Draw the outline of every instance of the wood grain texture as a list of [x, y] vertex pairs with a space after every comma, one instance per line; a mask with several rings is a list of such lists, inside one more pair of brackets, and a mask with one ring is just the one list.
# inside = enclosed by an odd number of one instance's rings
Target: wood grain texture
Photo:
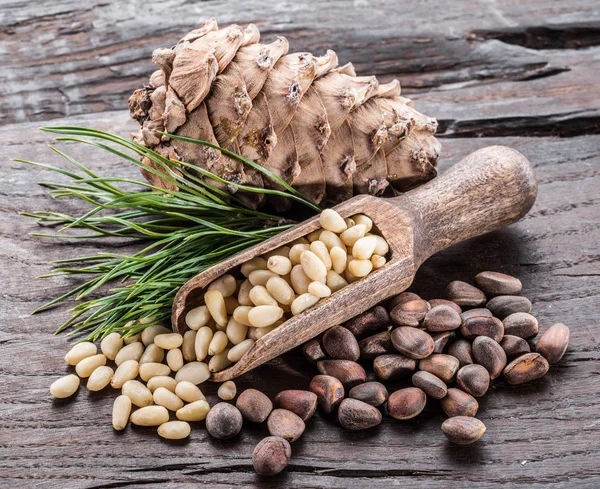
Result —
[[[532, 0], [501, 2], [454, 2], [451, 8], [430, 2], [322, 2], [318, 10], [309, 2], [245, 2], [242, 9], [226, 2], [133, 1], [124, 3], [113, 0], [34, 2], [7, 0], [0, 5], [0, 69], [1, 133], [0, 246], [2, 286], [0, 305], [0, 486], [9, 488], [190, 487], [242, 487], [353, 488], [398, 486], [435, 488], [499, 487], [596, 489], [600, 484], [598, 401], [600, 394], [600, 197], [600, 139], [598, 135], [599, 13], [596, 1], [567, 2]], [[488, 428], [482, 440], [470, 448], [450, 445], [439, 430], [444, 417], [438, 403], [431, 402], [417, 419], [404, 423], [386, 418], [377, 429], [363, 433], [345, 433], [335, 421], [319, 414], [309, 421], [304, 436], [293, 445], [293, 458], [287, 471], [274, 479], [258, 478], [251, 469], [251, 451], [266, 432], [266, 427], [248, 427], [233, 441], [211, 441], [200, 422], [189, 440], [179, 444], [160, 441], [152, 429], [128, 429], [119, 435], [110, 428], [110, 410], [115, 393], [88, 394], [83, 388], [73, 401], [52, 401], [47, 393], [50, 382], [68, 370], [62, 361], [69, 339], [51, 334], [68, 315], [60, 308], [31, 318], [30, 311], [74, 285], [68, 279], [36, 280], [36, 276], [48, 271], [48, 261], [74, 255], [73, 245], [28, 237], [37, 226], [16, 212], [46, 208], [78, 211], [72, 203], [51, 200], [34, 182], [48, 178], [48, 173], [6, 161], [9, 156], [60, 162], [46, 147], [50, 137], [19, 121], [39, 121], [69, 115], [56, 123], [89, 125], [125, 135], [136, 127], [123, 109], [128, 94], [151, 72], [150, 53], [155, 47], [169, 45], [204, 18], [215, 15], [221, 23], [255, 21], [269, 34], [288, 35], [294, 50], [335, 48], [343, 61], [354, 60], [360, 72], [400, 77], [405, 91], [417, 99], [417, 109], [440, 118], [444, 133], [441, 172], [474, 150], [493, 144], [511, 146], [524, 154], [534, 165], [539, 185], [539, 196], [531, 212], [516, 225], [452, 247], [423, 263], [411, 289], [427, 298], [439, 297], [449, 280], [470, 280], [479, 270], [494, 270], [516, 275], [521, 279], [543, 331], [557, 320], [571, 326], [571, 343], [567, 356], [535, 384], [512, 387], [498, 381], [481, 401], [480, 416]], [[248, 374], [237, 383], [240, 390], [260, 383], [271, 397], [284, 388], [306, 388], [315, 372], [296, 351]], [[136, 175], [136, 170], [93, 150], [64, 145], [69, 151], [105, 174]], [[78, 255], [99, 251], [97, 242], [76, 242]], [[211, 388], [208, 401], [215, 402], [217, 393]]]

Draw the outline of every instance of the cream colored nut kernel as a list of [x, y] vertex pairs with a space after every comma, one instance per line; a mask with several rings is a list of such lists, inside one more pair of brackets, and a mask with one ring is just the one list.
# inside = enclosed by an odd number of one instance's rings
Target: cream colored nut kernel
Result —
[[180, 333], [170, 333], [157, 335], [154, 339], [154, 344], [166, 350], [170, 350], [175, 348], [179, 348], [183, 342], [183, 338]]
[[277, 306], [264, 305], [262, 306], [258, 306], [251, 309], [248, 314], [248, 319], [251, 326], [258, 327], [266, 327], [271, 325], [283, 316], [283, 310]]
[[331, 291], [333, 293], [348, 285], [348, 282], [339, 274], [333, 270], [329, 270], [326, 279], [326, 285]]
[[240, 306], [234, 311], [233, 316], [233, 318], [238, 322], [245, 325], [249, 326], [251, 325], [248, 319], [248, 315], [250, 311], [253, 308], [250, 306]]
[[147, 383], [147, 387], [152, 393], [160, 387], [166, 388], [168, 390], [174, 393], [177, 385], [178, 385], [175, 379], [169, 376], [155, 376], [150, 379]]
[[217, 331], [214, 335], [209, 345], [208, 354], [212, 356], [213, 355], [220, 353], [227, 347], [228, 342], [228, 338], [225, 332], [221, 331]]
[[267, 334], [274, 330], [280, 324], [275, 323], [275, 325], [263, 328], [256, 328], [256, 335], [255, 333], [256, 340], [258, 340], [265, 336]]
[[220, 291], [216, 290], [210, 290], [205, 293], [204, 298], [205, 303], [212, 317], [218, 325], [222, 326], [226, 326], [227, 322], [227, 317], [226, 308], [223, 296]]
[[196, 360], [201, 361], [205, 359], [208, 354], [208, 349], [214, 333], [209, 327], [205, 326], [198, 330], [195, 341], [195, 346]]
[[322, 228], [338, 234], [346, 230], [347, 229], [347, 225], [342, 217], [335, 210], [331, 209], [326, 209], [321, 212], [319, 217], [319, 221]]
[[374, 254], [371, 258], [371, 262], [374, 270], [378, 269], [382, 267], [386, 264], [386, 260], [385, 257], [378, 255]]
[[365, 236], [367, 230], [365, 224], [358, 224], [349, 228], [340, 235], [340, 238], [346, 246], [352, 246], [360, 239]]
[[171, 372], [170, 366], [160, 363], [145, 363], [140, 365], [139, 370], [139, 375], [142, 380], [146, 382], [153, 377], [158, 376], [168, 376]]
[[183, 337], [182, 350], [183, 357], [187, 363], [196, 360], [195, 343], [197, 332], [193, 330], [189, 330], [184, 333]]
[[256, 270], [267, 270], [267, 262], [265, 258], [259, 257], [255, 257], [241, 265], [241, 272], [247, 279], [251, 273]]
[[141, 341], [146, 347], [154, 342], [155, 337], [160, 334], [167, 334], [173, 332], [161, 324], [155, 324], [144, 329], [141, 333]]
[[140, 342], [135, 342], [130, 344], [123, 347], [117, 354], [114, 361], [117, 366], [119, 366], [124, 362], [128, 360], [134, 360], [139, 361], [141, 358], [144, 351], [144, 345]]
[[319, 282], [312, 282], [308, 288], [308, 293], [317, 297], [318, 298], [322, 298], [329, 297], [332, 293], [328, 286], [323, 284]]
[[185, 319], [186, 324], [189, 328], [193, 330], [197, 330], [204, 326], [208, 324], [211, 318], [210, 313], [206, 305], [204, 305], [192, 309], [186, 314]]
[[351, 261], [348, 265], [348, 269], [351, 274], [355, 277], [364, 277], [370, 273], [373, 269], [373, 265], [370, 260], [366, 259], [356, 259]]
[[281, 276], [290, 273], [292, 266], [290, 259], [284, 256], [275, 255], [269, 258], [267, 262], [267, 266], [269, 270], [276, 274]]
[[[126, 337], [124, 337], [124, 343], [127, 345], [138, 342], [141, 342], [141, 333], [139, 333], [132, 336]], [[143, 324], [141, 319], [139, 324]], [[133, 324], [136, 322], [129, 322]]]
[[108, 335], [101, 341], [100, 348], [102, 353], [110, 360], [114, 360], [117, 354], [123, 346], [123, 341], [119, 333], [114, 332]]
[[239, 305], [245, 306], [249, 306], [253, 305], [249, 295], [251, 290], [253, 286], [249, 280], [245, 280], [241, 285], [238, 295], [238, 301]]
[[309, 243], [311, 243], [319, 238], [320, 235], [323, 230], [320, 228], [308, 234], [306, 237]]
[[176, 372], [182, 368], [184, 364], [184, 360], [183, 355], [181, 350], [176, 348], [177, 349], [172, 349], [167, 353], [166, 360], [167, 364], [172, 372]]
[[225, 297], [224, 300], [226, 308], [226, 314], [231, 315], [236, 308], [240, 305], [237, 299], [233, 296], [229, 297]]
[[249, 280], [254, 287], [258, 285], [265, 286], [270, 277], [278, 276], [277, 274], [269, 270], [255, 270], [249, 275]]
[[261, 256], [266, 260], [267, 260], [267, 267], [268, 265], [268, 260], [273, 256], [280, 256], [289, 257], [290, 247], [286, 245], [280, 247], [265, 253]]
[[308, 286], [312, 281], [305, 273], [301, 265], [295, 265], [290, 274], [290, 278], [291, 284], [296, 294], [302, 294], [308, 292]]
[[303, 251], [309, 250], [310, 249], [309, 244], [306, 244], [302, 243], [300, 244], [296, 244], [290, 249], [289, 258], [292, 264], [292, 265], [296, 265], [300, 263], [300, 257]]
[[227, 358], [230, 349], [225, 349], [224, 351], [211, 357], [208, 365], [210, 372], [218, 372], [230, 366], [232, 362]]
[[132, 403], [130, 399], [125, 395], [119, 395], [115, 400], [113, 404], [112, 415], [112, 425], [115, 430], [119, 431], [125, 429], [129, 420], [130, 415], [132, 407]]
[[140, 426], [158, 426], [169, 421], [169, 412], [164, 406], [147, 406], [139, 409], [132, 413], [130, 419], [133, 424]]
[[51, 384], [50, 388], [50, 392], [53, 397], [60, 399], [67, 398], [71, 396], [77, 392], [80, 384], [80, 378], [73, 374], [69, 374], [58, 379]]
[[310, 251], [304, 251], [301, 256], [301, 265], [304, 272], [312, 281], [319, 281], [326, 277], [327, 269], [325, 265], [321, 260], [314, 252]]
[[344, 277], [345, 279], [349, 284], [357, 281], [360, 280], [360, 277], [358, 277], [351, 273], [350, 269], [348, 267], [344, 272]]
[[233, 317], [229, 319], [226, 330], [227, 337], [232, 344], [236, 345], [242, 342], [246, 337], [248, 329], [248, 326], [238, 323]]
[[374, 253], [376, 255], [385, 256], [389, 251], [389, 246], [387, 242], [382, 236], [376, 235], [375, 236], [376, 241], [377, 239], [377, 244], [375, 248]]
[[351, 218], [345, 218], [344, 220], [348, 228], [353, 226], [357, 223]]
[[122, 388], [122, 394], [127, 396], [131, 401], [134, 405], [140, 407], [149, 406], [153, 403], [152, 393], [145, 385], [140, 382], [136, 380], [130, 380], [126, 381]]
[[247, 338], [253, 339], [256, 340], [257, 338], [257, 331], [259, 331], [263, 329], [269, 329], [267, 328], [259, 328], [249, 327], [248, 330], [247, 334]]
[[152, 363], [160, 363], [164, 360], [165, 356], [164, 350], [152, 342], [144, 351], [142, 355], [139, 360], [139, 364]]
[[366, 233], [367, 232], [371, 231], [373, 224], [372, 220], [367, 216], [363, 214], [359, 214], [352, 216], [352, 218], [357, 226], [361, 224], [365, 225], [366, 229]]
[[232, 381], [227, 381], [220, 385], [217, 393], [218, 397], [225, 401], [229, 401], [235, 398], [237, 389], [235, 383]]
[[93, 356], [97, 354], [97, 348], [95, 344], [90, 342], [84, 342], [76, 344], [70, 350], [65, 356], [65, 360], [67, 364], [75, 366], [82, 360], [89, 357]]
[[[139, 320], [139, 323], [143, 325], [150, 324], [156, 322], [156, 317], [154, 316], [150, 316], [152, 317], [145, 317]], [[134, 321], [130, 321], [130, 324], [134, 324]], [[140, 341], [142, 340], [137, 340]]]
[[171, 411], [176, 411], [182, 407], [183, 407], [183, 401], [175, 394], [167, 389], [163, 387], [158, 387], [153, 394], [153, 399], [155, 404], [162, 406], [166, 408]]
[[233, 295], [237, 287], [236, 281], [234, 277], [229, 274], [225, 274], [212, 282], [209, 286], [207, 290], [218, 290], [223, 297], [229, 297]]
[[228, 355], [228, 359], [232, 362], [236, 362], [240, 360], [250, 349], [254, 344], [255, 341], [252, 339], [246, 339], [237, 345], [233, 346], [229, 351]]
[[[250, 298], [254, 306], [266, 305], [270, 305], [277, 306], [277, 302], [271, 295], [265, 287], [260, 285], [258, 286], [254, 286], [250, 292]], [[272, 279], [276, 277], [271, 277]]]
[[181, 421], [169, 421], [164, 423], [158, 427], [157, 431], [160, 436], [165, 439], [176, 440], [183, 439], [189, 436], [191, 432], [191, 427], [187, 422]]
[[318, 240], [313, 242], [310, 246], [310, 250], [322, 261], [326, 268], [328, 270], [332, 268], [332, 262], [329, 253], [329, 251], [326, 246], [322, 241]]
[[103, 389], [110, 384], [111, 380], [113, 376], [114, 372], [112, 368], [107, 366], [101, 366], [94, 370], [88, 379], [86, 387], [90, 391], [99, 391]]
[[116, 370], [110, 382], [112, 387], [116, 389], [122, 388], [125, 382], [129, 380], [135, 379], [138, 375], [139, 371], [139, 363], [134, 360], [127, 360], [120, 365]]
[[377, 244], [377, 240], [375, 236], [365, 236], [357, 241], [353, 246], [352, 251], [352, 256], [358, 260], [370, 260], [373, 253]]
[[304, 293], [306, 294], [299, 295], [294, 301], [291, 306], [291, 311], [294, 316], [313, 306], [319, 301], [319, 298], [309, 293]]
[[336, 246], [330, 249], [330, 256], [332, 264], [332, 269], [338, 274], [343, 273], [346, 268], [347, 260], [347, 254], [345, 250], [340, 247]]
[[106, 365], [106, 357], [102, 354], [98, 354], [93, 356], [85, 358], [78, 363], [75, 368], [77, 375], [82, 378], [86, 378], [90, 376], [97, 368]]
[[198, 387], [192, 383], [188, 381], [184, 381], [176, 383], [174, 392], [177, 396], [184, 401], [191, 403], [200, 400], [206, 400], [204, 395]]
[[295, 294], [293, 289], [284, 278], [280, 277], [271, 277], [265, 286], [270, 295], [279, 303], [286, 305], [288, 305], [292, 303], [295, 297]]
[[345, 249], [346, 247], [338, 235], [330, 231], [325, 230], [321, 233], [319, 237], [319, 241], [323, 242], [329, 251], [336, 246]]
[[179, 420], [188, 421], [201, 421], [205, 419], [207, 415], [210, 410], [209, 404], [204, 400], [198, 400], [187, 405], [181, 408], [176, 412], [176, 416]]
[[207, 364], [203, 362], [191, 362], [185, 365], [176, 373], [175, 378], [176, 382], [188, 381], [196, 385], [205, 382], [210, 376], [210, 372]]

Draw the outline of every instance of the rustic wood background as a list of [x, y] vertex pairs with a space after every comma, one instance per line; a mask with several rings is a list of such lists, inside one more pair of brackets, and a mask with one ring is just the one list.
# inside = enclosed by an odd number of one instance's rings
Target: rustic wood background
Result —
[[[0, 296], [0, 487], [61, 488], [138, 487], [311, 487], [352, 488], [402, 486], [407, 488], [518, 487], [600, 488], [600, 350], [600, 6], [597, 0], [563, 1], [534, 0], [433, 2], [429, 1], [266, 1], [86, 0], [23, 1], [3, 0], [0, 7], [0, 144], [3, 161], [0, 167], [0, 249], [3, 292]], [[467, 448], [450, 445], [439, 430], [444, 417], [437, 402], [431, 402], [421, 416], [407, 423], [387, 419], [375, 430], [351, 434], [320, 414], [309, 421], [305, 435], [293, 445], [293, 458], [286, 472], [273, 479], [259, 478], [252, 470], [250, 453], [267, 428], [246, 428], [234, 441], [212, 441], [199, 425], [188, 441], [173, 444], [160, 440], [151, 429], [130, 429], [116, 434], [109, 425], [113, 393], [89, 394], [82, 388], [74, 400], [53, 401], [47, 392], [50, 382], [67, 371], [62, 360], [69, 339], [51, 334], [67, 315], [62, 308], [32, 318], [30, 311], [71, 286], [71, 280], [35, 280], [48, 269], [47, 261], [75, 254], [72, 244], [45, 241], [28, 236], [37, 226], [16, 212], [49, 208], [77, 210], [67, 202], [53, 202], [35, 182], [49, 177], [46, 173], [8, 161], [9, 156], [57, 162], [46, 147], [51, 137], [36, 130], [42, 121], [88, 125], [126, 134], [135, 127], [125, 110], [128, 94], [143, 83], [153, 68], [149, 58], [153, 48], [172, 45], [181, 35], [212, 15], [222, 23], [257, 22], [266, 38], [279, 34], [287, 36], [294, 50], [336, 49], [342, 62], [353, 60], [361, 74], [377, 73], [383, 81], [398, 76], [406, 94], [416, 99], [419, 110], [439, 118], [444, 148], [440, 168], [446, 168], [471, 151], [490, 144], [506, 144], [523, 152], [534, 164], [540, 184], [539, 199], [530, 214], [515, 226], [454, 247], [425, 263], [415, 281], [414, 290], [434, 299], [450, 279], [469, 279], [480, 270], [497, 270], [517, 275], [522, 281], [543, 330], [558, 320], [572, 327], [571, 345], [567, 356], [541, 381], [515, 388], [498, 381], [481, 403], [479, 416], [489, 428], [481, 442]], [[295, 353], [240, 380], [239, 389], [258, 384], [272, 395], [284, 388], [306, 388], [314, 371]], [[103, 173], [132, 174], [132, 169], [91, 150], [69, 146], [69, 151]], [[98, 250], [98, 244], [77, 242], [79, 255]]]

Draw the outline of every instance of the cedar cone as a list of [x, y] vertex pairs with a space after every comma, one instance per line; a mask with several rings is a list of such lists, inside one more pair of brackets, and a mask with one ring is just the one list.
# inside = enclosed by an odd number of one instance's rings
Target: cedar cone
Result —
[[[331, 50], [319, 58], [305, 52], [288, 54], [288, 42], [283, 36], [268, 44], [259, 43], [260, 32], [252, 23], [244, 29], [234, 24], [219, 30], [214, 18], [189, 33], [174, 47], [156, 49], [151, 59], [160, 69], [152, 74], [148, 85], [135, 91], [129, 99], [130, 115], [143, 126], [131, 138], [169, 159], [182, 160], [208, 170], [230, 181], [259, 187], [278, 188], [277, 183], [241, 162], [214, 149], [192, 143], [167, 138], [157, 130], [211, 142], [263, 165], [317, 204], [326, 201], [338, 203], [357, 194], [381, 195], [387, 190], [403, 191], [435, 176], [440, 144], [434, 136], [438, 121], [418, 113], [409, 99], [400, 96], [400, 85], [397, 80], [381, 85], [374, 76], [357, 76], [351, 63], [338, 67], [337, 55]], [[258, 207], [266, 200], [263, 194], [238, 191], [236, 195], [252, 207]], [[143, 171], [145, 177], [155, 185], [168, 189], [173, 186], [151, 173]], [[284, 211], [289, 200], [270, 196], [267, 200]], [[231, 193], [237, 192], [233, 186], [222, 186]]]

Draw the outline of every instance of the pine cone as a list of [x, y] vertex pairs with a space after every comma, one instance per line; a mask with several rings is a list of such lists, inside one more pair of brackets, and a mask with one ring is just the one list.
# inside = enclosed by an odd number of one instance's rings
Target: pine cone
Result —
[[[440, 144], [433, 135], [438, 122], [417, 112], [410, 100], [400, 96], [400, 85], [398, 80], [381, 85], [374, 76], [357, 76], [351, 63], [339, 68], [336, 54], [331, 50], [319, 58], [307, 53], [288, 53], [288, 41], [281, 36], [269, 44], [259, 44], [259, 30], [252, 23], [244, 29], [235, 24], [219, 30], [213, 18], [186, 35], [173, 49], [161, 48], [153, 52], [153, 61], [160, 69], [152, 74], [148, 85], [134, 92], [129, 101], [131, 114], [143, 127], [132, 138], [168, 158], [182, 160], [206, 169], [230, 181], [259, 187], [278, 188], [277, 184], [259, 172], [212, 148], [167, 138], [156, 131], [162, 131], [212, 142], [263, 165], [316, 203], [326, 200], [337, 203], [360, 193], [382, 195], [389, 185], [398, 192], [435, 177]], [[263, 194], [237, 192], [237, 196], [253, 207], [261, 205], [265, 198]], [[168, 189], [173, 186], [147, 171], [144, 176], [154, 184]], [[269, 197], [269, 201], [282, 211], [288, 200]], [[232, 186], [225, 186], [232, 194], [236, 189]]]

